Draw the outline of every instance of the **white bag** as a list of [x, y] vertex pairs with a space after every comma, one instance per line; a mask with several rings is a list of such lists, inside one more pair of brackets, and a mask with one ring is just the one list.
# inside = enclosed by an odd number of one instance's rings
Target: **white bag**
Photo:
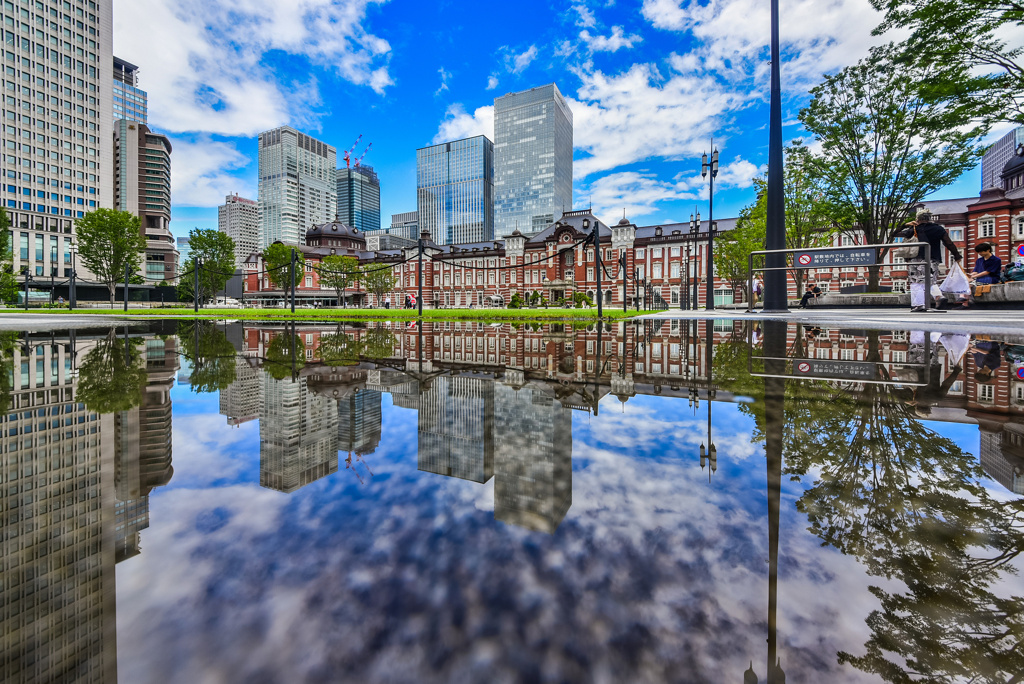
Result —
[[949, 356], [953, 361], [954, 365], [960, 365], [963, 358], [970, 344], [969, 336], [965, 334], [945, 334], [940, 337], [940, 341], [945, 348]]
[[954, 262], [950, 269], [948, 274], [940, 286], [940, 290], [944, 293], [965, 296], [970, 294], [970, 284], [967, 277], [958, 263]]

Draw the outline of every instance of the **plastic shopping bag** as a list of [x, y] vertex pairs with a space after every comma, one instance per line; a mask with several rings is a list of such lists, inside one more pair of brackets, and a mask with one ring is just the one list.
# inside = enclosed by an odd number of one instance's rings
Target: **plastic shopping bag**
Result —
[[940, 290], [944, 293], [965, 296], [970, 294], [970, 284], [959, 263], [954, 262], [950, 269], [948, 274], [940, 286]]
[[960, 365], [965, 355], [970, 342], [968, 334], [945, 334], [940, 337], [940, 341], [946, 350], [948, 355], [952, 360], [955, 365]]

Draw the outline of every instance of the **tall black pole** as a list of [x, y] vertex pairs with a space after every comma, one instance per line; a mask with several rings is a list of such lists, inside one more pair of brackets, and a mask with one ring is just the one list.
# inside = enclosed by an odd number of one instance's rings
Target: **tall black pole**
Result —
[[69, 295], [69, 310], [74, 310], [76, 302], [76, 274], [73, 262], [70, 274]]
[[601, 283], [601, 275], [602, 261], [600, 251], [600, 243], [598, 225], [596, 220], [593, 227], [593, 239], [595, 254], [596, 288], [596, 292], [598, 300], [598, 316], [600, 320], [603, 316], [603, 295]]
[[296, 278], [296, 252], [294, 248], [291, 251], [290, 271], [291, 293], [291, 302], [290, 307], [292, 315], [295, 313], [295, 300]]
[[713, 250], [714, 224], [713, 217], [713, 202], [714, 182], [717, 171], [717, 156], [713, 148], [712, 153], [712, 163], [713, 167], [710, 174], [709, 199], [709, 217], [708, 240], [708, 250], [706, 262], [707, 269], [706, 300], [706, 310], [710, 311], [715, 309], [714, 296], [714, 273]]
[[626, 266], [626, 257], [625, 250], [623, 250], [621, 255], [619, 268], [622, 275], [622, 294], [623, 314], [627, 313], [627, 291]]
[[26, 312], [28, 309], [28, 304], [29, 292], [28, 288], [29, 280], [29, 273], [26, 267], [25, 274], [24, 292], [25, 296], [24, 308]]
[[198, 257], [193, 256], [193, 268], [194, 290], [194, 313], [198, 313], [199, 291], [199, 280]]
[[[770, 0], [771, 26], [771, 96], [770, 101], [768, 177], [767, 183], [766, 250], [781, 250], [786, 248], [785, 233], [784, 183], [780, 71], [779, 20], [778, 0]], [[766, 268], [779, 270], [765, 270], [764, 278], [765, 289], [763, 311], [788, 311], [787, 271], [783, 270], [786, 264], [785, 256], [780, 253], [766, 255]]]
[[424, 276], [423, 269], [423, 258], [424, 246], [422, 236], [418, 242], [418, 297], [417, 295], [418, 313], [419, 317], [422, 317], [423, 301], [423, 280]]
[[131, 269], [130, 264], [126, 264], [125, 269], [124, 291], [123, 295], [124, 303], [123, 309], [126, 313], [128, 310], [128, 290], [130, 277], [130, 273]]

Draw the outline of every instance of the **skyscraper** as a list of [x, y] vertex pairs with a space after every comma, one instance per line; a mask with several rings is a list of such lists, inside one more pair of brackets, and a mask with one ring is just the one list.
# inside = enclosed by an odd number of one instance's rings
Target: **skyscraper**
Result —
[[456, 244], [487, 241], [494, 239], [493, 203], [494, 181], [494, 144], [483, 135], [435, 145], [417, 150], [417, 211], [420, 231], [429, 231], [434, 242], [440, 244]]
[[312, 225], [326, 222], [334, 218], [336, 209], [336, 148], [289, 127], [285, 126], [262, 133], [258, 137], [259, 157], [258, 199], [260, 218], [260, 247], [266, 247], [278, 240], [291, 244], [303, 244], [305, 233]]
[[378, 176], [371, 166], [358, 166], [353, 168], [337, 169], [336, 191], [337, 195], [337, 218], [343, 223], [354, 227], [363, 232], [381, 229], [380, 202], [380, 186]]
[[115, 155], [114, 173], [115, 183], [114, 208], [140, 216], [140, 229], [146, 239], [145, 278], [148, 284], [156, 284], [162, 281], [173, 283], [176, 277], [178, 253], [169, 225], [171, 218], [170, 158], [172, 149], [168, 137], [151, 131], [147, 125], [124, 119], [116, 121], [114, 133]]
[[114, 120], [124, 119], [144, 124], [148, 124], [148, 93], [138, 87], [138, 81], [139, 67], [132, 64], [115, 56], [113, 60], [114, 64], [113, 77], [113, 112]]
[[982, 177], [981, 190], [993, 187], [1001, 187], [1001, 174], [1005, 165], [1014, 155], [1018, 145], [1024, 144], [1024, 127], [1017, 127], [1000, 138], [983, 154], [981, 165], [981, 173]]
[[505, 238], [517, 229], [527, 235], [538, 233], [572, 207], [573, 116], [555, 83], [507, 95], [494, 99], [495, 142], [494, 147], [494, 218], [495, 238]]
[[113, 207], [113, 187], [112, 84], [112, 0], [100, 0], [61, 7], [51, 3], [8, 3], [2, 11], [6, 22], [6, 50], [2, 54], [10, 88], [17, 82], [19, 90], [8, 89], [2, 112], [5, 124], [0, 130], [3, 182], [0, 186], [0, 199], [11, 220], [15, 273], [23, 269], [34, 275], [70, 275], [73, 220], [98, 207]]
[[234, 194], [226, 196], [225, 204], [218, 207], [218, 227], [219, 231], [231, 237], [235, 244], [235, 268], [241, 268], [245, 260], [260, 249], [259, 238], [259, 208], [257, 202]]

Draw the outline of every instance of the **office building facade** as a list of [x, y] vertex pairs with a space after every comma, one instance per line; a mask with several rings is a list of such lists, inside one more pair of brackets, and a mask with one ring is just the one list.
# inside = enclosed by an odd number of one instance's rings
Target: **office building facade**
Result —
[[114, 121], [124, 119], [148, 125], [148, 93], [139, 87], [139, 67], [132, 64], [115, 56], [113, 60], [113, 113]]
[[496, 98], [494, 102], [494, 217], [495, 237], [503, 238], [518, 230], [525, 235], [533, 235], [544, 229], [572, 207], [573, 114], [555, 84], [540, 87]]
[[260, 219], [260, 247], [264, 248], [278, 240], [290, 244], [302, 244], [306, 230], [312, 225], [322, 223], [334, 218], [336, 211], [336, 171], [337, 155], [334, 147], [286, 126], [261, 133], [258, 137], [258, 204]]
[[146, 239], [145, 267], [144, 278], [148, 284], [175, 283], [177, 271], [178, 252], [170, 229], [171, 211], [171, 144], [167, 136], [153, 132], [144, 124], [122, 119], [115, 123], [114, 139], [115, 153], [114, 177], [115, 181], [114, 208], [140, 216], [140, 231]]
[[1018, 146], [1024, 144], [1024, 127], [1018, 127], [1003, 136], [992, 145], [983, 155], [981, 165], [981, 173], [982, 177], [981, 190], [996, 187], [1002, 187], [1001, 174], [1007, 162], [1014, 157]]
[[235, 262], [236, 268], [241, 268], [246, 259], [260, 250], [259, 237], [259, 209], [258, 202], [234, 194], [226, 196], [225, 204], [218, 207], [218, 227], [219, 231], [231, 237], [235, 245]]
[[[33, 276], [70, 275], [73, 220], [98, 207], [113, 207], [112, 70], [112, 0], [101, 0], [75, 6], [6, 3], [0, 11], [5, 22], [6, 47], [0, 53], [9, 82], [20, 84], [17, 90], [7, 89], [0, 114], [6, 123], [0, 130], [0, 145], [3, 149], [0, 199], [10, 218], [15, 273], [25, 270]], [[89, 277], [80, 263], [79, 275]]]
[[336, 188], [337, 198], [337, 218], [340, 222], [364, 232], [379, 230], [381, 226], [380, 201], [380, 185], [378, 176], [371, 166], [357, 166], [337, 170]]
[[483, 135], [434, 145], [417, 150], [417, 205], [418, 231], [428, 231], [436, 244], [457, 244], [490, 241], [494, 239], [493, 202], [494, 184], [494, 144]]

